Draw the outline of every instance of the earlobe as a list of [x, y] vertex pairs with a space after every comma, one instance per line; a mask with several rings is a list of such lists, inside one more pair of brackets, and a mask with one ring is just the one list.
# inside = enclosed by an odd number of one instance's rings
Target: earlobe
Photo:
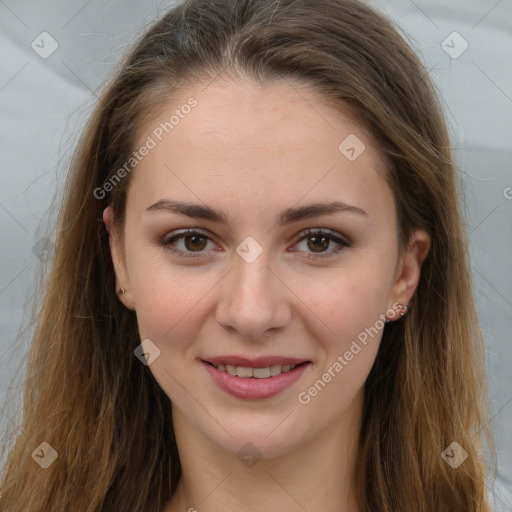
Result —
[[129, 291], [129, 281], [123, 254], [122, 244], [119, 239], [118, 234], [115, 228], [115, 221], [112, 207], [107, 207], [103, 213], [103, 220], [109, 235], [109, 246], [115, 274], [116, 288], [117, 295], [122, 303], [129, 309], [134, 310], [135, 308], [132, 294]]
[[421, 272], [421, 268], [430, 250], [431, 242], [431, 237], [424, 229], [417, 229], [412, 233], [408, 247], [402, 256], [402, 260], [397, 274], [391, 297], [393, 304], [399, 303], [407, 306], [413, 297], [419, 283]]

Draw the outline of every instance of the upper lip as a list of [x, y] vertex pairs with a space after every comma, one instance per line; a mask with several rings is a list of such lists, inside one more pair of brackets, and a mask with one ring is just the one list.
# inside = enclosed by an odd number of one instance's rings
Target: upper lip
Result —
[[297, 365], [306, 362], [310, 360], [283, 356], [262, 356], [254, 358], [250, 358], [239, 356], [227, 356], [208, 357], [201, 360], [216, 365], [222, 364], [226, 365], [230, 365], [238, 367], [258, 368], [262, 368], [277, 365]]

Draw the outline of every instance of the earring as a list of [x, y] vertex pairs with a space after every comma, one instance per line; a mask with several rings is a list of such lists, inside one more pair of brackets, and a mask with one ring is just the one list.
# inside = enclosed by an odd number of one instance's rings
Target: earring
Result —
[[[403, 317], [408, 313], [408, 306], [398, 303], [402, 310], [400, 314], [402, 318]], [[385, 323], [387, 323], [385, 324], [390, 323], [390, 321], [386, 316]], [[394, 318], [394, 315], [393, 316]]]
[[405, 316], [408, 312], [408, 306], [406, 305], [399, 304], [402, 308], [401, 317]]
[[126, 290], [124, 288], [120, 288], [118, 291], [119, 294], [122, 295], [126, 293]]

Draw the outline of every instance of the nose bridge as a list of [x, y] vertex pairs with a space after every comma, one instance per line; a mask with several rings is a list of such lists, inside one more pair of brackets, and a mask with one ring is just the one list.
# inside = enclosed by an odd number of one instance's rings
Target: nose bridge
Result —
[[[217, 319], [220, 324], [232, 327], [245, 337], [255, 338], [262, 335], [266, 330], [284, 325], [288, 318], [286, 306], [283, 302], [283, 294], [282, 285], [270, 269], [271, 264], [269, 252], [263, 250], [254, 260], [237, 254], [234, 261], [234, 267], [223, 288], [222, 304], [217, 313]], [[239, 249], [244, 247], [241, 243]]]
[[236, 254], [233, 262], [235, 267], [232, 273], [232, 281], [230, 285], [232, 298], [240, 305], [256, 305], [260, 308], [265, 305], [269, 306], [269, 303], [272, 299], [270, 293], [273, 285], [272, 280], [274, 277], [272, 273], [268, 268], [271, 264], [271, 254], [266, 246], [269, 242], [268, 237], [262, 242], [262, 236], [258, 237], [259, 241], [252, 236], [246, 236], [236, 248]]
[[272, 286], [271, 282], [273, 275], [268, 268], [270, 263], [268, 254], [263, 253], [253, 261], [247, 261], [240, 257], [236, 259], [235, 268], [233, 274], [232, 292], [241, 303], [262, 302], [266, 304], [271, 300], [270, 293]]

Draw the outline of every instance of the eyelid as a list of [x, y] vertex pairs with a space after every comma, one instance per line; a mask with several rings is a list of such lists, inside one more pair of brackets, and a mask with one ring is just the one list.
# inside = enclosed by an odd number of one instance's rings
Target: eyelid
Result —
[[[306, 258], [316, 260], [333, 256], [340, 252], [345, 248], [353, 246], [351, 241], [345, 236], [326, 228], [308, 228], [303, 230], [294, 237], [293, 245], [313, 236], [323, 236], [338, 244], [338, 247], [322, 253], [316, 253], [306, 252]], [[198, 235], [215, 243], [216, 237], [208, 230], [201, 228], [188, 228], [183, 230], [164, 236], [160, 243], [164, 248], [174, 254], [184, 257], [203, 257], [202, 253], [207, 251], [189, 252], [169, 248], [171, 242], [189, 236]], [[290, 252], [305, 252], [303, 251], [293, 250]]]
[[164, 248], [174, 254], [185, 257], [202, 257], [201, 253], [206, 251], [200, 251], [196, 253], [192, 252], [188, 252], [182, 251], [178, 249], [172, 249], [169, 247], [172, 242], [188, 236], [199, 235], [204, 238], [210, 240], [215, 243], [216, 238], [212, 233], [205, 229], [201, 228], [188, 228], [177, 232], [173, 232], [164, 236], [160, 243]]
[[314, 236], [325, 236], [330, 238], [333, 240], [339, 240], [339, 243], [350, 245], [351, 243], [349, 239], [345, 236], [332, 230], [325, 228], [307, 228], [298, 233], [294, 239], [294, 243], [301, 241], [306, 238]]
[[[316, 253], [310, 252], [305, 252], [305, 258], [313, 260], [318, 260], [335, 256], [346, 248], [351, 247], [352, 245], [351, 241], [345, 236], [326, 228], [307, 228], [299, 233], [295, 239], [294, 245], [310, 237], [323, 236], [338, 244], [338, 247], [325, 252]], [[294, 250], [291, 252], [304, 252], [302, 251]]]

